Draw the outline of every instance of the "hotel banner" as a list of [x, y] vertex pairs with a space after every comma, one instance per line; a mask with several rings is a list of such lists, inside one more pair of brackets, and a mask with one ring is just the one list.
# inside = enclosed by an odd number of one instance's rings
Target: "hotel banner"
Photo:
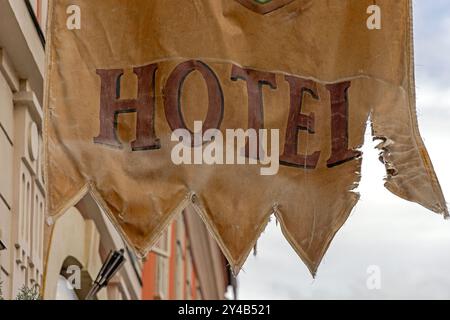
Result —
[[188, 207], [202, 218], [237, 274], [271, 216], [275, 215], [287, 240], [314, 275], [335, 233], [342, 227], [359, 198], [357, 190], [361, 176], [362, 147], [367, 124], [371, 126], [373, 138], [379, 141], [380, 158], [386, 167], [386, 187], [401, 198], [416, 202], [439, 214], [448, 215], [443, 195], [418, 129], [415, 104], [411, 1], [373, 0], [103, 0], [54, 0], [50, 2], [45, 115], [45, 167], [48, 215], [55, 219], [89, 193], [102, 207], [131, 246], [144, 256], [177, 213]]

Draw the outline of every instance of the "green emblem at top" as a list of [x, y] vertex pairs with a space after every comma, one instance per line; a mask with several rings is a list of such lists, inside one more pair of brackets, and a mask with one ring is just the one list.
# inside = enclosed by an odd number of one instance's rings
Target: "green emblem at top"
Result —
[[297, 0], [235, 0], [240, 3], [247, 8], [257, 13], [264, 15], [280, 9]]

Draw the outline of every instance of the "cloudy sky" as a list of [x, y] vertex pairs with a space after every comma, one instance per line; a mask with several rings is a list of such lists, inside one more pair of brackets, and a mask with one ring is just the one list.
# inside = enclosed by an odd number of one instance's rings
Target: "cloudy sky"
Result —
[[[279, 228], [274, 223], [270, 224], [258, 243], [258, 256], [249, 258], [239, 278], [240, 286], [239, 298], [246, 299], [450, 299], [450, 221], [446, 221], [423, 208], [395, 197], [383, 188], [384, 166], [377, 161], [378, 156], [370, 137], [367, 133], [362, 183], [360, 187], [361, 199], [347, 222], [336, 237], [323, 261], [316, 279], [312, 279], [307, 269], [283, 237]], [[416, 62], [418, 106], [418, 113], [421, 131], [447, 199], [450, 199], [450, 170], [445, 166], [449, 163], [450, 150], [450, 0], [415, 0]], [[380, 274], [380, 288], [370, 290], [367, 283], [373, 269]]]

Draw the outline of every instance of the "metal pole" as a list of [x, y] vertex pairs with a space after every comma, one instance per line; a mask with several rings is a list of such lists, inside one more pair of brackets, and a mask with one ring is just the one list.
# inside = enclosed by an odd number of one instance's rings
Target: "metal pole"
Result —
[[120, 251], [111, 251], [108, 256], [90, 290], [85, 299], [86, 300], [93, 300], [99, 291], [103, 288], [107, 286], [109, 282], [124, 264], [126, 260], [124, 256], [125, 250], [121, 249]]

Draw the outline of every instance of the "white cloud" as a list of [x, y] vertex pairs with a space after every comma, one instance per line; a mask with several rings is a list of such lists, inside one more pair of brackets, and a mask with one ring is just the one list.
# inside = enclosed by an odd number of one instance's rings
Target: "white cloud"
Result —
[[[313, 280], [304, 265], [283, 237], [280, 230], [272, 223], [260, 239], [258, 246], [258, 256], [249, 258], [240, 277], [240, 298], [245, 299], [423, 299], [434, 298], [441, 299], [450, 298], [450, 275], [447, 271], [450, 267], [450, 257], [447, 253], [450, 248], [450, 223], [446, 222], [440, 217], [415, 204], [404, 201], [389, 193], [383, 186], [384, 167], [376, 159], [377, 152], [370, 143], [364, 149], [366, 156], [363, 171], [363, 179], [360, 189], [362, 197], [351, 216], [333, 242], [320, 268], [317, 279]], [[381, 271], [381, 290], [369, 290], [366, 285], [368, 275], [367, 268], [372, 265], [379, 266]], [[442, 179], [450, 182], [450, 173], [443, 172]], [[445, 159], [438, 164], [443, 166]]]

